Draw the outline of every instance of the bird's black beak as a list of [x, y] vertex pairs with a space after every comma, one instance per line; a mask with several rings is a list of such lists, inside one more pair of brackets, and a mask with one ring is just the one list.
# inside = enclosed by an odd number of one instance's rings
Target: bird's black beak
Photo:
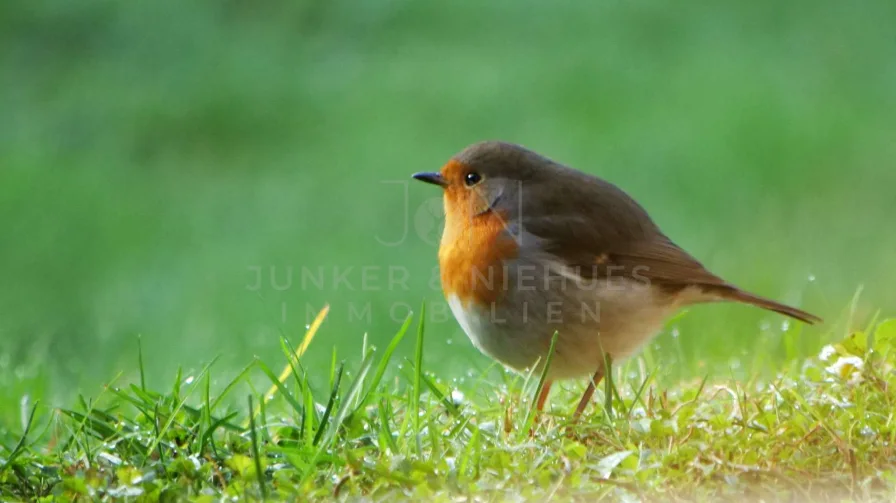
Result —
[[424, 182], [431, 184], [438, 185], [442, 187], [446, 187], [448, 185], [447, 181], [443, 178], [441, 174], [434, 172], [420, 172], [422, 173], [417, 173], [411, 176], [415, 179]]

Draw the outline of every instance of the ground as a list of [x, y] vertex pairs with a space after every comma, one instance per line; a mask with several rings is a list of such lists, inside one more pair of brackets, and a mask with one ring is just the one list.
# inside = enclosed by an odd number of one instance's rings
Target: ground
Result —
[[[817, 356], [795, 363], [769, 381], [702, 380], [659, 386], [641, 358], [618, 367], [586, 415], [574, 424], [569, 418], [580, 388], [570, 384], [553, 395], [547, 412], [539, 416], [530, 405], [541, 376], [509, 377], [504, 385], [477, 379], [447, 384], [421, 367], [427, 342], [424, 323], [416, 326], [415, 360], [394, 361], [394, 350], [413, 329], [410, 318], [385, 350], [364, 346], [361, 366], [349, 369], [333, 361], [328, 388], [314, 388], [305, 377], [300, 359], [317, 326], [294, 352], [284, 340], [284, 353], [290, 362], [279, 377], [260, 359], [251, 363], [216, 396], [209, 393], [213, 364], [188, 379], [179, 374], [168, 391], [149, 390], [143, 382], [111, 382], [101, 396], [81, 399], [78, 407], [53, 411], [22, 402], [23, 435], [17, 445], [6, 446], [0, 467], [0, 490], [3, 500], [216, 501], [222, 497], [277, 500], [590, 501], [599, 498], [628, 501], [702, 501], [734, 498], [739, 501], [892, 501], [896, 493], [893, 402], [896, 398], [896, 320], [884, 321], [821, 349]], [[258, 372], [274, 383], [267, 393], [250, 392], [243, 401], [234, 395]]]

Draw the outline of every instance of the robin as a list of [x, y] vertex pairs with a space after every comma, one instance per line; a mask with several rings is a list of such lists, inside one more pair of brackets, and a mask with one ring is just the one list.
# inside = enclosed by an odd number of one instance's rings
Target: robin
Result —
[[445, 225], [438, 253], [442, 288], [455, 318], [478, 349], [513, 370], [541, 372], [555, 331], [557, 335], [554, 355], [535, 407], [541, 411], [554, 380], [592, 377], [573, 417], [580, 417], [605, 372], [606, 362], [630, 356], [658, 332], [669, 316], [685, 305], [730, 300], [774, 311], [810, 324], [822, 321], [810, 313], [746, 292], [718, 277], [664, 235], [642, 207], [618, 187], [606, 181], [565, 166], [518, 145], [501, 142], [482, 142], [467, 147], [444, 165], [440, 172], [414, 174], [415, 179], [442, 187], [444, 195]]

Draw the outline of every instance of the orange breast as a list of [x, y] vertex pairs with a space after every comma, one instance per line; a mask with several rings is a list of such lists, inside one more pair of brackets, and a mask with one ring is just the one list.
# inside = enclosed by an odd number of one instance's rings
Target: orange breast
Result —
[[455, 296], [465, 305], [473, 300], [484, 307], [499, 299], [508, 286], [505, 282], [507, 275], [504, 265], [505, 261], [518, 257], [519, 247], [515, 240], [505, 232], [506, 222], [501, 216], [491, 212], [469, 218], [446, 218], [446, 226], [439, 252], [439, 258], [442, 286], [446, 297]]

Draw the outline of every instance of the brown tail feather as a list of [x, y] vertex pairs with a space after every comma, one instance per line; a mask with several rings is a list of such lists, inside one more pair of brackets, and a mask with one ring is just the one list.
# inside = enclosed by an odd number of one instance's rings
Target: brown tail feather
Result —
[[775, 301], [752, 294], [734, 287], [722, 289], [718, 292], [724, 300], [746, 303], [758, 307], [780, 313], [799, 320], [809, 324], [821, 323], [823, 320], [819, 317], [805, 311], [779, 303]]

